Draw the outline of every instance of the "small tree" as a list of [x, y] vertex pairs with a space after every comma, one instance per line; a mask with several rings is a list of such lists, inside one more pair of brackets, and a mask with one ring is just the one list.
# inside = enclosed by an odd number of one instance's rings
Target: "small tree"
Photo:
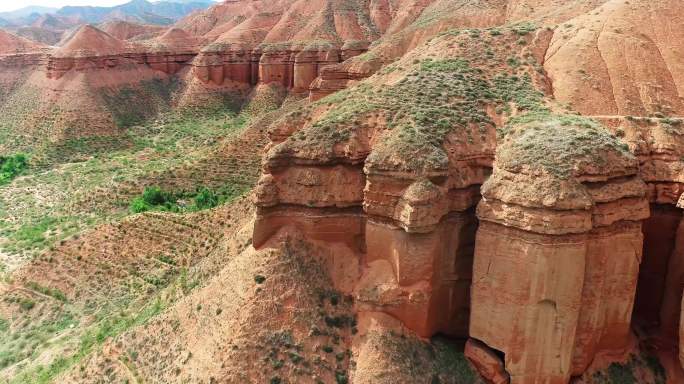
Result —
[[136, 197], [131, 203], [129, 207], [130, 211], [133, 213], [140, 213], [148, 211], [151, 207], [150, 205], [146, 203], [144, 199], [140, 197]]
[[146, 187], [143, 193], [142, 198], [144, 202], [152, 206], [156, 206], [163, 205], [170, 200], [168, 193], [163, 191], [158, 187], [155, 186], [151, 187]]
[[219, 202], [218, 196], [212, 191], [205, 187], [202, 187], [199, 191], [195, 197], [195, 204], [196, 208], [200, 210], [212, 208], [217, 206]]
[[0, 184], [7, 183], [20, 174], [28, 167], [28, 159], [26, 155], [22, 153], [18, 153], [12, 156], [4, 157], [0, 157]]

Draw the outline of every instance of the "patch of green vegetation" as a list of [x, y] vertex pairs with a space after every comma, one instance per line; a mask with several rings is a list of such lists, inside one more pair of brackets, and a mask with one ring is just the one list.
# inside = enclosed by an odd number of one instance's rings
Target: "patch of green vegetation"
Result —
[[521, 167], [540, 168], [561, 179], [567, 179], [580, 164], [606, 165], [607, 160], [606, 154], [611, 153], [628, 158], [633, 158], [628, 147], [597, 122], [589, 118], [575, 115], [556, 115], [546, 111], [538, 111], [518, 116], [510, 120], [506, 126], [498, 132], [501, 144], [497, 151], [497, 160], [501, 165], [513, 170]]
[[38, 121], [27, 121], [26, 116], [29, 116], [37, 110], [41, 110], [41, 106], [44, 102], [41, 97], [41, 91], [36, 87], [25, 84], [19, 88], [12, 91], [9, 96], [3, 100], [3, 114], [0, 120], [0, 153], [5, 155], [19, 151], [26, 151], [34, 140], [31, 136], [33, 132], [44, 130], [48, 124], [52, 123], [52, 116], [49, 115]]
[[[40, 219], [35, 222], [28, 224], [24, 224], [8, 234], [8, 239], [12, 241], [17, 248], [32, 249], [38, 249], [44, 247], [50, 240], [50, 236], [46, 233], [57, 224], [58, 219], [48, 216]], [[15, 248], [10, 248], [11, 250]]]
[[203, 109], [187, 108], [178, 112], [174, 112], [160, 116], [157, 120], [144, 125], [132, 127], [128, 132], [128, 136], [133, 143], [135, 149], [140, 150], [147, 148], [153, 148], [156, 152], [167, 153], [171, 151], [176, 151], [182, 148], [187, 149], [192, 149], [206, 146], [217, 139], [235, 134], [245, 125], [248, 119], [246, 115], [239, 115], [234, 112], [233, 106], [227, 106], [222, 103], [215, 105], [211, 105]]
[[130, 204], [130, 211], [133, 213], [140, 213], [149, 211], [184, 212], [194, 212], [206, 209], [210, 209], [231, 201], [245, 193], [247, 188], [236, 185], [231, 185], [214, 191], [205, 187], [200, 187], [194, 192], [173, 192], [165, 191], [158, 187], [154, 186], [145, 188], [141, 196], [134, 198]]
[[175, 260], [170, 256], [166, 255], [159, 255], [156, 259], [163, 263], [174, 266], [177, 264]]
[[645, 382], [657, 384], [665, 384], [666, 380], [666, 373], [656, 356], [648, 354], [642, 354], [639, 356], [632, 354], [626, 363], [612, 363], [605, 369], [600, 371], [596, 371], [591, 374], [591, 382], [597, 384], [634, 384], [642, 382], [636, 378], [641, 376]]
[[258, 284], [262, 284], [266, 281], [266, 277], [262, 275], [256, 275], [254, 278], [255, 282]]
[[654, 375], [657, 382], [657, 384], [664, 384], [666, 380], [666, 373], [665, 369], [659, 360], [655, 355], [651, 354], [644, 354], [640, 357], [646, 364], [646, 365], [651, 371]]
[[516, 34], [520, 36], [524, 36], [538, 29], [538, 28], [534, 23], [527, 21], [512, 25], [511, 30]]
[[[494, 123], [486, 111], [487, 106], [497, 106], [503, 112], [509, 111], [512, 104], [521, 112], [547, 111], [543, 94], [535, 89], [530, 72], [534, 71], [533, 59], [525, 60], [516, 57], [516, 68], [496, 70], [482, 69], [491, 65], [503, 65], [504, 59], [491, 51], [491, 58], [485, 58], [474, 53], [469, 56], [436, 60], [431, 58], [396, 63], [412, 69], [401, 80], [380, 86], [363, 83], [324, 98], [310, 108], [317, 110], [323, 106], [329, 106], [329, 110], [311, 126], [300, 130], [289, 138], [284, 150], [291, 147], [302, 148], [331, 156], [335, 144], [349, 140], [369, 118], [382, 118], [390, 131], [369, 156], [366, 165], [381, 168], [387, 164], [392, 164], [392, 168], [415, 172], [444, 171], [448, 166], [448, 159], [443, 144], [448, 134], [457, 133], [459, 138], [472, 142], [476, 134], [484, 139], [487, 132], [493, 132]], [[480, 44], [462, 34], [457, 36], [442, 35], [439, 39], [444, 39], [443, 43], [457, 41]], [[481, 39], [491, 39], [490, 35], [481, 35]], [[295, 114], [287, 118], [297, 119]]]
[[[237, 115], [233, 110], [220, 107], [205, 109], [190, 109], [164, 114], [155, 120], [144, 125], [131, 127], [125, 135], [120, 137], [97, 137], [66, 141], [43, 148], [31, 155], [31, 164], [35, 159], [42, 165], [25, 169], [23, 177], [5, 185], [0, 184], [0, 248], [13, 257], [27, 258], [37, 254], [52, 244], [103, 222], [128, 215], [130, 202], [142, 189], [140, 185], [155, 185], [155, 181], [163, 183], [165, 189], [191, 197], [187, 204], [199, 209], [206, 209], [216, 203], [220, 204], [242, 194], [253, 186], [259, 175], [259, 162], [257, 157], [252, 168], [216, 164], [216, 173], [202, 171], [184, 176], [182, 181], [187, 184], [176, 186], [165, 179], [180, 180], [174, 173], [195, 163], [212, 170], [212, 165], [201, 165], [221, 144], [221, 140], [239, 134], [251, 116], [276, 107], [268, 103], [252, 112]], [[206, 191], [192, 186], [193, 179], [196, 185], [206, 185]]]
[[[30, 153], [32, 166], [23, 172], [24, 176], [0, 186], [0, 251], [19, 265], [36, 255], [36, 263], [60, 263], [52, 252], [41, 253], [49, 247], [58, 247], [64, 239], [103, 223], [114, 222], [129, 214], [129, 203], [147, 185], [157, 186], [180, 206], [184, 198], [187, 209], [181, 211], [208, 209], [242, 194], [253, 186], [259, 174], [259, 151], [236, 153], [224, 150], [225, 145], [231, 146], [250, 118], [259, 116], [278, 106], [278, 100], [260, 100], [260, 105], [238, 114], [235, 107], [242, 102], [226, 96], [209, 108], [190, 108], [162, 114], [152, 121], [146, 117], [114, 138], [100, 137], [64, 141], [41, 147]], [[152, 269], [144, 271], [128, 266], [129, 279], [108, 290], [106, 299], [88, 291], [84, 300], [80, 289], [68, 300], [62, 291], [41, 280], [27, 282], [26, 287], [40, 293], [27, 297], [15, 295], [10, 303], [16, 307], [11, 320], [0, 319], [0, 369], [11, 366], [16, 375], [10, 383], [49, 383], [99, 349], [104, 341], [145, 323], [173, 300], [199, 286], [202, 276], [192, 269], [187, 258], [176, 257], [189, 249], [208, 250], [208, 243], [184, 244], [161, 252], [155, 250], [144, 262]], [[120, 267], [104, 261], [92, 266], [105, 273]], [[157, 96], [161, 110], [169, 99], [153, 90]], [[71, 254], [64, 256], [78, 263], [92, 262]], [[5, 265], [0, 263], [0, 267], [4, 278]], [[36, 158], [44, 161], [34, 166]], [[174, 215], [173, 222], [181, 221]], [[77, 319], [71, 313], [83, 316]]]
[[447, 339], [436, 337], [431, 342], [435, 352], [435, 366], [436, 376], [445, 378], [450, 377], [459, 378], [458, 383], [477, 383], [479, 380], [478, 374], [474, 372], [471, 366], [465, 357], [462, 350], [457, 347], [453, 342]]
[[58, 164], [71, 162], [84, 161], [94, 157], [99, 157], [117, 151], [123, 151], [132, 148], [132, 141], [129, 135], [124, 134], [115, 136], [92, 136], [76, 138], [71, 138], [55, 143], [45, 143], [35, 149], [34, 156], [34, 162], [41, 166], [49, 166], [53, 164]]
[[349, 381], [346, 372], [338, 371], [336, 371], [335, 374], [335, 379], [337, 384], [348, 384]]
[[348, 315], [341, 315], [337, 316], [325, 316], [324, 319], [325, 322], [328, 327], [342, 328], [347, 327], [352, 327], [356, 325], [356, 320], [352, 317]]
[[474, 372], [463, 353], [463, 346], [457, 344], [453, 341], [442, 337], [435, 337], [429, 343], [414, 337], [395, 333], [391, 331], [371, 335], [371, 340], [387, 357], [387, 362], [397, 374], [412, 378], [421, 377], [429, 378], [431, 383], [442, 383], [477, 384], [482, 383], [478, 374]]
[[34, 300], [27, 298], [20, 298], [19, 301], [20, 308], [25, 311], [29, 311], [35, 307], [36, 303]]
[[5, 321], [6, 328], [0, 333], [0, 369], [32, 357], [41, 349], [49, 345], [54, 335], [60, 333], [75, 323], [73, 315], [69, 312], [62, 312], [58, 311], [56, 317], [49, 317], [36, 323], [20, 324], [14, 329], [10, 330], [9, 325], [9, 321]]
[[12, 181], [16, 177], [23, 173], [28, 167], [28, 158], [26, 154], [19, 153], [9, 156], [0, 156], [0, 185], [6, 184]]
[[633, 371], [631, 364], [625, 364], [613, 363], [608, 367], [607, 371], [609, 382], [611, 384], [634, 384], [637, 382], [635, 377]]
[[60, 301], [65, 302], [67, 301], [67, 298], [64, 292], [63, 292], [57, 288], [51, 288], [42, 286], [35, 282], [30, 281], [26, 283], [26, 287], [35, 291], [54, 298]]
[[[69, 370], [101, 347], [103, 343], [148, 322], [181, 296], [176, 295], [190, 279], [187, 269], [165, 268], [165, 273], [146, 274], [141, 276], [151, 286], [135, 284], [126, 288], [120, 295], [89, 299], [84, 302], [63, 302], [58, 305], [45, 305], [45, 301], [41, 302], [39, 321], [27, 321], [20, 319], [14, 321], [14, 326], [10, 332], [0, 333], [0, 368], [22, 362], [17, 367], [17, 374], [8, 382], [12, 384], [25, 383], [51, 383], [62, 373]], [[47, 364], [43, 363], [46, 351], [56, 357]], [[48, 290], [37, 284], [29, 284], [33, 289], [43, 292]], [[85, 322], [78, 321], [82, 317], [87, 318]], [[154, 282], [150, 281], [153, 277], [158, 279]], [[26, 314], [25, 319], [34, 315]], [[53, 351], [61, 351], [57, 356]], [[17, 304], [22, 305], [17, 297]]]

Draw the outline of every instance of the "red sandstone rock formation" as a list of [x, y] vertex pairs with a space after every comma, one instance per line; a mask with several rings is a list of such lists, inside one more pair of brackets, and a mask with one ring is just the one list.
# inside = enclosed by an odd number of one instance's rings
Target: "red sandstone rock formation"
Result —
[[162, 26], [139, 24], [121, 20], [112, 20], [99, 25], [99, 29], [120, 40], [128, 40], [141, 37], [141, 36], [150, 37], [163, 34], [166, 28]]
[[474, 364], [477, 370], [485, 380], [494, 384], [506, 384], [510, 382], [509, 374], [504, 369], [503, 363], [496, 354], [491, 351], [487, 346], [478, 341], [473, 339], [469, 339], [466, 344], [464, 352], [465, 356]]
[[42, 45], [31, 41], [18, 36], [13, 35], [3, 30], [0, 30], [0, 55], [19, 54], [23, 53], [27, 53], [37, 51], [46, 48]]
[[[401, 151], [386, 125], [389, 113], [353, 107], [365, 101], [349, 102], [360, 92], [379, 92], [372, 87], [354, 87], [331, 99], [315, 103], [304, 113], [289, 116], [271, 128], [272, 146], [267, 156], [257, 195], [258, 212], [253, 242], [258, 248], [283, 227], [295, 226], [311, 238], [330, 243], [346, 244], [363, 262], [362, 273], [354, 288], [360, 319], [388, 314], [419, 335], [429, 337], [437, 332], [472, 337], [466, 353], [489, 381], [520, 383], [566, 383], [587, 371], [600, 355], [632, 349], [633, 307], [638, 320], [640, 295], [665, 338], [673, 340], [680, 327], [682, 273], [677, 231], [681, 214], [669, 221], [655, 209], [652, 220], [648, 203], [675, 204], [682, 193], [678, 122], [664, 124], [612, 116], [597, 116], [604, 125], [568, 116], [513, 125], [498, 144], [489, 131], [466, 140], [449, 139], [445, 144], [448, 160], [439, 167], [417, 171], [410, 166], [411, 155]], [[312, 83], [312, 101], [346, 87], [350, 80], [360, 80], [406, 53], [380, 41], [390, 53], [377, 60], [371, 54], [384, 51], [376, 47], [366, 55], [320, 70], [321, 76]], [[504, 11], [494, 8], [467, 22], [490, 25], [528, 17], [526, 8], [559, 22], [601, 13], [600, 2], [566, 5], [546, 2], [516, 2]], [[534, 56], [552, 76], [532, 79], [541, 90], [558, 95], [554, 63], [552, 50], [563, 37], [563, 27], [535, 32], [518, 31], [531, 45], [525, 57]], [[400, 84], [408, 60], [405, 56], [395, 65], [363, 84]], [[664, 79], [663, 96], [676, 105], [676, 79]], [[477, 223], [470, 210], [479, 201], [481, 183], [483, 200], [478, 204]], [[316, 130], [331, 123], [331, 136]], [[634, 84], [652, 84], [648, 78], [634, 78]], [[606, 10], [628, 6], [606, 2]], [[336, 130], [344, 139], [328, 142]], [[506, 118], [493, 117], [497, 125], [504, 125]], [[430, 33], [435, 36], [443, 26], [437, 26]], [[619, 138], [630, 144], [631, 155]], [[645, 3], [630, 7], [643, 11]], [[346, 124], [352, 124], [351, 133], [345, 133]], [[445, 47], [438, 56], [449, 57]], [[490, 174], [495, 146], [497, 156]], [[389, 22], [378, 16], [379, 26]], [[421, 49], [435, 49], [432, 42]], [[476, 264], [471, 267], [473, 248]]]
[[[368, 43], [364, 43], [378, 38], [377, 26], [359, 22], [365, 18], [358, 18], [356, 13], [336, 2], [285, 1], [275, 2], [255, 1], [246, 6], [240, 2], [227, 2], [205, 11], [205, 16], [201, 21], [196, 14], [177, 25], [195, 33], [202, 33], [212, 41], [200, 54], [194, 64], [196, 76], [203, 82], [221, 85], [227, 80], [251, 84], [279, 84], [296, 92], [305, 92], [324, 66], [334, 64], [365, 51]], [[360, 12], [370, 12], [366, 8]]]
[[503, 1], [496, 1], [483, 3], [448, 0], [438, 0], [433, 2], [403, 1], [394, 10], [389, 4], [376, 10], [375, 17], [386, 21], [386, 33], [369, 53], [325, 69], [311, 86], [311, 100], [316, 100], [346, 87], [348, 83], [368, 77], [384, 66], [392, 63], [414, 48], [444, 31], [456, 28], [480, 28], [500, 25], [505, 22], [505, 5]]
[[192, 35], [181, 29], [173, 27], [170, 28], [160, 36], [150, 41], [142, 42], [145, 46], [140, 50], [144, 51], [145, 57], [145, 62], [152, 68], [171, 75], [176, 73], [185, 66], [190, 64], [200, 50], [203, 43], [203, 39]]
[[104, 68], [117, 66], [124, 55], [132, 51], [132, 47], [128, 45], [123, 41], [116, 38], [90, 25], [85, 25], [75, 32], [71, 38], [62, 46], [53, 53], [48, 64], [48, 78], [59, 78], [72, 69], [77, 70], [82, 70], [90, 68]]
[[[483, 199], [478, 207], [479, 226], [475, 250], [470, 331], [472, 337], [505, 354], [505, 365], [513, 383], [567, 383], [571, 377], [583, 373], [600, 350], [626, 349], [629, 338], [631, 318], [642, 251], [641, 221], [649, 216], [645, 184], [637, 177], [637, 160], [609, 143], [595, 147], [583, 154], [577, 153], [566, 159], [558, 159], [558, 167], [569, 167], [569, 177], [554, 175], [557, 170], [541, 166], [534, 159], [540, 156], [561, 157], [573, 152], [572, 140], [581, 129], [552, 122], [534, 123], [509, 133], [497, 150], [494, 173], [482, 188]], [[529, 151], [549, 151], [545, 154], [526, 153], [532, 135], [542, 135], [540, 147]], [[589, 145], [601, 143], [599, 128], [583, 133], [598, 135]], [[539, 123], [545, 125], [546, 133], [534, 132]], [[555, 136], [557, 141], [547, 147], [542, 142]]]

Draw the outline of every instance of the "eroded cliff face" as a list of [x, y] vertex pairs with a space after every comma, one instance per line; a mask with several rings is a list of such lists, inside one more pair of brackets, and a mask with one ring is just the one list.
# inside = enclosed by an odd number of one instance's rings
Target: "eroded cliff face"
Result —
[[369, 77], [381, 68], [397, 60], [411, 50], [442, 32], [456, 28], [483, 28], [501, 25], [506, 22], [506, 11], [507, 5], [505, 1], [476, 1], [450, 0], [439, 0], [431, 2], [413, 2], [411, 6], [403, 5], [402, 9], [411, 9], [402, 13], [401, 17], [396, 17], [397, 21], [381, 39], [377, 41], [371, 52], [324, 69], [311, 87], [310, 99], [314, 101], [339, 90], [344, 88], [355, 81]]
[[200, 53], [193, 63], [194, 76], [204, 84], [223, 85], [227, 82], [234, 82], [253, 86], [259, 84], [274, 84], [279, 85], [296, 93], [307, 93], [311, 84], [325, 66], [338, 63], [348, 58], [366, 51], [361, 48], [351, 49], [344, 47], [340, 49], [332, 47], [291, 47], [275, 48], [266, 46], [250, 49], [237, 45], [216, 47], [212, 45]]
[[379, 38], [397, 16], [388, 4], [379, 4], [353, 0], [345, 2], [331, 1], [290, 1], [277, 2], [255, 1], [246, 6], [240, 2], [227, 2], [205, 12], [206, 16], [200, 29], [189, 27], [194, 17], [178, 24], [183, 28], [201, 33], [212, 41], [199, 55], [194, 65], [196, 74], [202, 82], [221, 86], [225, 80], [251, 84], [279, 84], [296, 92], [308, 92], [311, 82], [319, 76], [324, 66], [339, 63], [349, 58], [365, 52], [371, 42]]
[[645, 343], [657, 350], [669, 375], [677, 380], [684, 380], [684, 373], [676, 358], [679, 348], [677, 334], [681, 324], [680, 319], [683, 279], [681, 247], [682, 235], [680, 228], [682, 215], [680, 199], [682, 194], [682, 160], [680, 154], [682, 150], [681, 130], [684, 123], [681, 118], [671, 117], [647, 117], [627, 116], [625, 117], [603, 117], [599, 118], [613, 133], [629, 145], [639, 161], [639, 172], [648, 189], [647, 195], [651, 208], [651, 217], [643, 223], [644, 245], [643, 259], [640, 269], [635, 308], [632, 323]]
[[[395, 328], [395, 322], [422, 338], [442, 334], [469, 339], [465, 353], [486, 380], [495, 383], [569, 383], [572, 377], [580, 380], [635, 351], [637, 336], [646, 350], [663, 346], [658, 353], [671, 382], [678, 382], [681, 366], [677, 360], [682, 294], [680, 210], [675, 207], [681, 194], [679, 119], [611, 116], [579, 117], [553, 102], [558, 87], [549, 53], [563, 34], [562, 28], [540, 28], [524, 23], [512, 27], [442, 33], [389, 65], [364, 64], [382, 45], [340, 65], [327, 66], [313, 83], [310, 105], [274, 123], [269, 131], [271, 140], [257, 192], [257, 217], [253, 238], [255, 248], [268, 247], [275, 234], [293, 227], [332, 251], [335, 265], [346, 264], [343, 291], [354, 295], [360, 330], [358, 353], [364, 353], [364, 323]], [[486, 24], [521, 16], [521, 9], [535, 6], [528, 1], [505, 13], [472, 21]], [[585, 4], [578, 8], [565, 8], [555, 16], [565, 21], [599, 5]]]
[[[482, 188], [483, 198], [478, 207], [478, 217], [481, 223], [477, 236], [473, 276], [470, 336], [505, 354], [505, 365], [513, 383], [567, 383], [571, 376], [581, 375], [589, 366], [599, 351], [627, 349], [629, 340], [631, 317], [642, 254], [641, 221], [650, 217], [645, 185], [637, 175], [637, 160], [597, 124], [574, 120], [564, 121], [534, 121], [520, 127], [512, 127], [499, 145], [494, 173]], [[573, 153], [575, 144], [584, 140], [590, 151]]]
[[[272, 143], [264, 164], [264, 173], [257, 190], [259, 211], [254, 234], [254, 243], [258, 248], [282, 228], [293, 225], [314, 239], [347, 245], [350, 256], [362, 262], [359, 277], [346, 292], [355, 294], [360, 318], [373, 317], [383, 313], [392, 315], [423, 338], [439, 333], [467, 337], [473, 248], [477, 224], [474, 208], [479, 198], [479, 187], [489, 175], [494, 154], [496, 97], [488, 93], [495, 79], [479, 72], [486, 60], [454, 47], [443, 38], [433, 49], [451, 49], [455, 58], [461, 53], [468, 58], [432, 60], [428, 53], [406, 59], [384, 72], [376, 82], [368, 82], [311, 105], [304, 112], [289, 115], [274, 124], [270, 131]], [[443, 102], [442, 123], [421, 118], [421, 111], [433, 96]], [[531, 77], [506, 79], [520, 86], [531, 86]], [[445, 86], [445, 93], [435, 93], [437, 83]], [[489, 106], [479, 104], [482, 98], [490, 98]], [[448, 124], [456, 124], [460, 129], [447, 129]], [[462, 76], [469, 78], [467, 82], [459, 83]]]

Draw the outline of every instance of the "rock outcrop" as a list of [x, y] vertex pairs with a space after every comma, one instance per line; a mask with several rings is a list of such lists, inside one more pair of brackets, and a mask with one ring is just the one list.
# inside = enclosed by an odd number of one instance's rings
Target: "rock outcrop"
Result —
[[640, 268], [633, 323], [642, 337], [660, 351], [660, 356], [670, 377], [684, 378], [684, 370], [675, 362], [678, 351], [677, 334], [680, 323], [679, 317], [683, 286], [681, 245], [683, 235], [680, 229], [682, 216], [680, 199], [684, 190], [681, 170], [684, 164], [680, 155], [684, 150], [681, 131], [684, 121], [680, 118], [635, 117], [631, 116], [621, 117], [612, 116], [599, 118], [615, 135], [623, 138], [628, 144], [639, 160], [639, 171], [648, 188], [647, 196], [651, 206], [651, 217], [643, 223], [644, 243], [643, 261]]
[[176, 74], [183, 68], [190, 65], [192, 61], [199, 52], [204, 42], [202, 38], [190, 34], [184, 30], [172, 27], [170, 28], [160, 36], [150, 41], [143, 42], [144, 46], [141, 50], [144, 54], [144, 62], [153, 69], [158, 70], [170, 75]]
[[109, 67], [114, 67], [118, 65], [120, 60], [127, 54], [132, 53], [133, 48], [122, 41], [90, 25], [86, 25], [77, 30], [73, 35], [66, 43], [54, 52], [49, 61], [47, 71], [48, 78], [53, 78], [58, 79], [72, 69], [77, 71], [92, 68], [97, 68], [101, 69]]
[[475, 248], [470, 336], [504, 354], [506, 370], [511, 374], [511, 383], [567, 383], [571, 376], [583, 374], [600, 350], [620, 350], [628, 347], [632, 311], [642, 253], [641, 221], [650, 217], [645, 185], [638, 176], [638, 161], [601, 127], [581, 120], [563, 122], [553, 119], [549, 121], [533, 121], [522, 126], [511, 126], [499, 146], [494, 171], [482, 188], [483, 198], [478, 207], [479, 226]]
[[441, 33], [456, 28], [483, 28], [501, 25], [506, 22], [506, 5], [504, 1], [476, 2], [457, 0], [438, 0], [431, 2], [423, 2], [405, 1], [397, 7], [403, 10], [400, 16], [396, 15], [386, 26], [388, 32], [376, 43], [371, 52], [325, 69], [311, 86], [311, 99], [316, 100], [344, 88], [355, 81], [369, 77], [384, 66], [388, 65], [397, 60], [411, 50]]
[[[499, 383], [565, 383], [596, 368], [595, 364], [632, 351], [635, 329], [650, 315], [662, 340], [670, 340], [670, 350], [677, 351], [675, 340], [680, 329], [682, 276], [678, 228], [682, 216], [673, 208], [681, 194], [678, 119], [666, 118], [645, 119], [606, 115], [580, 109], [594, 120], [566, 112], [552, 100], [559, 95], [554, 52], [563, 37], [563, 26], [545, 29], [527, 21], [504, 28], [439, 33], [448, 28], [438, 23], [426, 35], [408, 34], [420, 48], [409, 52], [391, 48], [402, 36], [382, 40], [366, 53], [339, 64], [326, 66], [312, 83], [309, 106], [278, 121], [270, 129], [272, 144], [264, 161], [264, 173], [257, 190], [257, 217], [253, 239], [257, 248], [288, 227], [297, 227], [306, 237], [328, 244], [341, 259], [361, 260], [361, 271], [352, 284], [360, 323], [385, 323], [388, 315], [422, 338], [439, 334], [470, 338], [465, 353], [487, 380]], [[460, 25], [487, 26], [527, 17], [522, 9], [532, 9], [558, 23], [628, 6], [608, 1], [598, 12], [599, 2], [571, 6], [534, 2], [517, 2], [507, 9], [483, 7]], [[669, 79], [665, 94], [675, 106], [677, 80]], [[271, 55], [272, 63], [286, 67], [286, 56]], [[635, 77], [634, 84], [650, 84], [650, 80]], [[450, 97], [460, 97], [460, 105], [449, 104]], [[676, 377], [661, 355], [669, 377]], [[656, 204], [669, 204], [662, 214]]]
[[0, 76], [12, 76], [14, 71], [18, 68], [23, 67], [40, 65], [44, 63], [47, 58], [49, 50], [46, 46], [9, 33], [0, 29], [0, 68], [5, 67], [10, 67], [0, 74]]
[[190, 27], [187, 23], [197, 18], [193, 17], [179, 25], [197, 33], [201, 32], [213, 41], [202, 50], [194, 64], [196, 76], [203, 82], [221, 86], [225, 80], [251, 84], [279, 84], [296, 92], [308, 92], [310, 84], [320, 73], [324, 66], [338, 63], [352, 56], [365, 52], [370, 41], [379, 38], [378, 28], [370, 18], [358, 15], [368, 15], [371, 11], [368, 5], [355, 4], [358, 9], [352, 12], [346, 5], [337, 2], [323, 1], [312, 2], [296, 1], [265, 2], [256, 1], [245, 7], [237, 7], [237, 3], [227, 2], [206, 12], [206, 18]]

